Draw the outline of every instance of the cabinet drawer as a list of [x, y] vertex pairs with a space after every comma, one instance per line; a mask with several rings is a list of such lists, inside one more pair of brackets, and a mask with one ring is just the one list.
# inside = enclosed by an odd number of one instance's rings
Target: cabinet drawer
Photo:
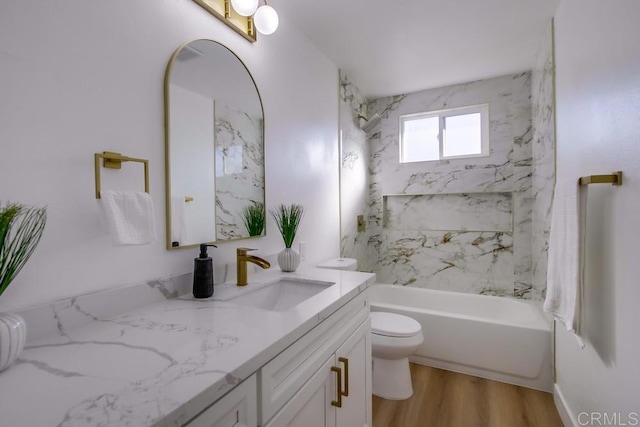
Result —
[[253, 427], [257, 426], [257, 384], [256, 375], [254, 374], [186, 424], [185, 427]]
[[328, 403], [336, 396], [335, 375], [330, 369], [334, 364], [333, 354], [329, 359], [324, 362], [321, 367], [285, 405], [264, 427], [297, 427], [301, 426], [308, 427], [325, 427], [335, 425], [335, 408]]
[[262, 415], [261, 420], [263, 425], [288, 401], [337, 349], [368, 317], [369, 309], [366, 291], [353, 299], [277, 356], [260, 370], [260, 388]]

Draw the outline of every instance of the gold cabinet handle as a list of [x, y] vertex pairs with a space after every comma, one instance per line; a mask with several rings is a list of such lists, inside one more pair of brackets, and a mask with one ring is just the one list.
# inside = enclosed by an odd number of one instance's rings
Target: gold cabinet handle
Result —
[[336, 372], [337, 376], [337, 400], [333, 400], [330, 405], [340, 408], [342, 407], [342, 392], [341, 394], [342, 386], [342, 372], [341, 368], [333, 366], [332, 365], [331, 370], [332, 372]]
[[344, 391], [340, 390], [341, 395], [344, 396], [348, 396], [349, 394], [349, 362], [348, 358], [343, 357], [339, 357], [338, 361], [344, 364], [345, 376], [345, 378], [344, 383], [345, 387]]

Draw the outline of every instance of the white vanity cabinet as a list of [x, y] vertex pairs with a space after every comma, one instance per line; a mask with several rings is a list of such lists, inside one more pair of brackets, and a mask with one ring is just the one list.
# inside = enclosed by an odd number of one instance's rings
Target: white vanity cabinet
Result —
[[335, 364], [335, 357], [331, 356], [322, 366], [285, 405], [264, 427], [298, 426], [311, 427], [336, 427], [335, 410], [330, 403], [337, 393], [336, 382], [336, 377], [331, 369]]
[[369, 309], [365, 295], [359, 295], [263, 367], [260, 372], [261, 424], [266, 427], [296, 426], [307, 427], [359, 427], [371, 424], [371, 355]]
[[256, 373], [243, 382], [214, 404], [210, 406], [197, 416], [185, 425], [185, 427], [255, 427], [257, 424], [257, 390]]
[[364, 292], [354, 298], [275, 357], [253, 375], [188, 423], [186, 427], [252, 427], [256, 426], [273, 427], [359, 427], [371, 425], [371, 351], [369, 309], [366, 291]]
[[371, 351], [370, 321], [367, 316], [366, 320], [336, 352], [338, 367], [342, 367], [344, 374], [342, 383], [343, 393], [342, 408], [336, 408], [336, 425], [340, 427], [361, 426], [371, 426], [371, 418]]

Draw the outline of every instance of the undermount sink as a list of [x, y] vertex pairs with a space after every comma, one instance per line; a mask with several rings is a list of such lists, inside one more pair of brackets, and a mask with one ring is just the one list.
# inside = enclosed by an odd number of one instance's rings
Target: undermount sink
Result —
[[283, 278], [273, 283], [261, 287], [257, 289], [229, 300], [233, 304], [258, 308], [273, 311], [285, 311], [294, 307], [333, 285], [333, 282], [287, 279]]

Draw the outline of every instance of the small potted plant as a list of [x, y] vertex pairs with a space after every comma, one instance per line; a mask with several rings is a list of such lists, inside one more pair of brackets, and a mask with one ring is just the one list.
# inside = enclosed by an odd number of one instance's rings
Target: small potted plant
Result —
[[304, 214], [304, 207], [298, 204], [285, 205], [281, 204], [275, 209], [270, 211], [284, 240], [285, 248], [278, 256], [278, 262], [282, 271], [287, 272], [292, 272], [296, 270], [300, 262], [300, 257], [297, 251], [291, 248], [295, 238], [298, 227]]
[[260, 202], [254, 202], [254, 203], [245, 207], [242, 211], [242, 219], [245, 226], [250, 236], [258, 236], [262, 235], [264, 229], [265, 223], [265, 219], [264, 204]]
[[[33, 253], [42, 235], [46, 221], [46, 208], [29, 207], [14, 203], [9, 203], [5, 205], [0, 204], [0, 296], [5, 291]], [[8, 367], [18, 355], [24, 346], [26, 335], [26, 324], [20, 315], [8, 313], [0, 313], [0, 372]]]

